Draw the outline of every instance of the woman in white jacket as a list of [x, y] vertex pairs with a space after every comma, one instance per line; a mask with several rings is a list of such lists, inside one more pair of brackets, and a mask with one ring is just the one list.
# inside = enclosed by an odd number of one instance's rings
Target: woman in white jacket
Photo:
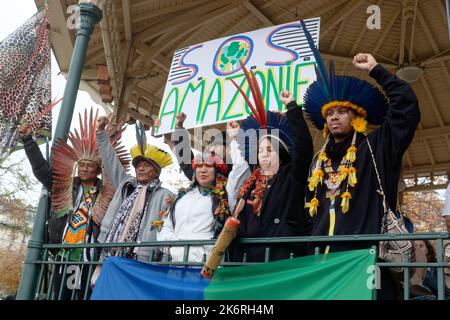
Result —
[[[241, 184], [249, 175], [248, 167], [236, 147], [231, 154], [233, 165], [232, 174], [226, 179], [228, 167], [219, 157], [208, 155], [201, 157], [195, 157], [191, 164], [194, 170], [193, 183], [187, 190], [180, 190], [178, 195], [173, 201], [168, 211], [158, 220], [154, 221], [152, 225], [160, 230], [157, 236], [157, 241], [190, 240], [208, 240], [217, 237], [222, 229], [223, 225], [233, 209], [238, 195], [228, 193], [227, 190], [236, 190], [235, 186]], [[213, 246], [208, 244], [207, 246], [193, 246], [189, 248], [188, 262], [202, 262], [209, 254]], [[184, 246], [173, 246], [169, 248], [164, 248], [163, 251], [170, 256], [172, 262], [182, 262], [184, 257]], [[229, 125], [229, 134], [231, 129]]]

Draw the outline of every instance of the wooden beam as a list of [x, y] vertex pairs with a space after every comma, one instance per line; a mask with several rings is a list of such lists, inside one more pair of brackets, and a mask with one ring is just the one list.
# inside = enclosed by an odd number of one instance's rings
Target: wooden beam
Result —
[[408, 150], [406, 150], [405, 155], [405, 157], [407, 161], [408, 165], [410, 168], [413, 167], [413, 164], [410, 154]]
[[412, 60], [413, 51], [414, 45], [414, 40], [416, 23], [417, 15], [418, 4], [418, 0], [415, 0], [414, 9], [414, 13], [412, 25], [411, 30], [410, 38], [409, 57], [408, 61], [411, 62]]
[[104, 2], [103, 5], [102, 10], [105, 16], [100, 22], [101, 35], [102, 35], [104, 51], [107, 66], [115, 105], [119, 106], [121, 92], [120, 91], [122, 87], [120, 83], [122, 76], [117, 73], [118, 67], [115, 62], [116, 57], [113, 51], [113, 45], [112, 36], [115, 31], [114, 29], [114, 25], [111, 24], [113, 17], [117, 13], [115, 9], [115, 2]]
[[[330, 52], [325, 51], [321, 51], [321, 56], [325, 59], [330, 59], [334, 61], [346, 62], [351, 63], [353, 60], [353, 56], [351, 57], [341, 55]], [[382, 60], [376, 60], [380, 63], [383, 64], [384, 67], [389, 68], [397, 68], [397, 65], [393, 64], [393, 63]]]
[[[422, 13], [418, 7], [417, 9], [417, 16], [422, 27], [433, 50], [434, 54], [439, 54], [440, 52], [439, 48], [435, 39], [428, 26]], [[443, 127], [444, 123], [438, 106], [425, 79], [425, 76], [421, 77], [421, 82], [425, 89], [427, 96], [430, 101], [432, 108], [436, 115], [440, 126]], [[447, 83], [450, 83], [450, 75], [449, 71], [445, 62], [441, 61], [439, 64], [443, 73]], [[447, 147], [450, 153], [450, 137], [445, 136], [445, 140]]]
[[260, 20], [266, 26], [273, 26], [274, 24], [272, 20], [271, 20], [259, 9], [249, 0], [244, 0], [246, 1], [243, 1], [242, 5], [249, 10], [251, 14], [252, 14]]
[[418, 7], [417, 12], [417, 16], [419, 19], [419, 21], [426, 35], [426, 37], [430, 44], [435, 54], [439, 52], [440, 51], [436, 42], [435, 40], [434, 42], [434, 38], [431, 31], [428, 26], [422, 13], [420, 9]]
[[142, 10], [138, 7], [142, 4], [148, 4], [148, 1], [140, 4], [132, 4], [132, 8], [137, 12], [133, 17], [133, 23], [137, 23], [157, 17], [162, 17], [166, 15], [178, 12], [185, 10], [189, 10], [195, 7], [206, 3], [211, 0], [195, 0], [190, 2], [182, 2], [178, 4], [167, 7], [154, 10]]
[[424, 142], [427, 153], [427, 154], [432, 165], [435, 165], [436, 163], [434, 156], [429, 143], [427, 139], [428, 138], [422, 138], [423, 142]]
[[134, 42], [134, 46], [137, 51], [142, 55], [142, 59], [140, 60], [146, 60], [145, 66], [146, 65], [147, 67], [150, 63], [154, 63], [160, 67], [166, 72], [169, 72], [170, 68], [171, 60], [165, 57], [160, 54], [155, 54], [156, 50], [153, 50], [142, 42]]
[[399, 53], [399, 63], [401, 66], [404, 62], [405, 51], [406, 35], [406, 31], [407, 23], [405, 14], [405, 10], [403, 7], [402, 11], [401, 30], [400, 36]]
[[143, 115], [137, 111], [133, 110], [134, 109], [127, 108], [126, 113], [138, 120], [149, 126], [152, 126], [153, 124], [153, 120], [150, 118]]
[[158, 55], [162, 52], [176, 43], [181, 39], [189, 35], [194, 31], [200, 28], [204, 25], [213, 21], [214, 21], [220, 17], [229, 13], [237, 8], [235, 4], [231, 4], [213, 11], [201, 18], [197, 19], [197, 20], [194, 26], [184, 25], [170, 33], [164, 34], [149, 47], [150, 50], [146, 51], [149, 55], [147, 58], [146, 68], [151, 61], [153, 57]]
[[148, 99], [153, 103], [157, 105], [160, 105], [161, 101], [161, 99], [157, 97], [147, 90], [137, 85], [136, 87], [135, 85], [134, 91], [135, 91], [140, 95], [138, 96], [144, 97]]
[[428, 173], [439, 172], [443, 172], [447, 171], [450, 167], [450, 162], [446, 162], [442, 163], [437, 163], [433, 165], [423, 165], [415, 166], [411, 168], [404, 168], [403, 170], [404, 176], [416, 174]]
[[125, 37], [126, 41], [131, 41], [132, 39], [131, 21], [130, 14], [130, 0], [122, 0], [122, 4], [123, 18]]
[[[440, 55], [435, 58], [430, 58], [424, 60], [427, 62], [424, 62], [423, 66], [426, 66], [431, 64], [445, 62], [450, 60], [450, 54], [446, 55]], [[444, 51], [448, 51], [448, 48], [447, 50]]]
[[89, 56], [86, 56], [85, 65], [87, 66], [92, 65], [98, 63], [98, 60], [103, 58], [103, 62], [105, 59], [105, 50], [103, 46], [97, 50], [99, 51], [93, 52], [91, 51]]
[[431, 128], [424, 129], [420, 130], [416, 130], [414, 137], [414, 139], [431, 138], [439, 137], [448, 136], [450, 135], [450, 126], [446, 124], [446, 126]]
[[430, 103], [436, 117], [438, 121], [440, 127], [444, 127], [444, 123], [438, 106], [427, 82], [424, 77], [423, 75], [420, 79], [420, 82], [424, 89], [427, 97]]
[[339, 38], [339, 37], [342, 33], [345, 25], [345, 22], [343, 21], [341, 21], [339, 25], [339, 27], [337, 32], [334, 37], [329, 49], [329, 51], [333, 52], [338, 42]]
[[375, 53], [377, 53], [382, 44], [386, 37], [391, 31], [392, 28], [401, 12], [401, 9], [398, 9], [393, 15], [386, 27], [384, 27], [384, 30], [382, 34], [378, 40], [373, 51]]
[[442, 1], [437, 1], [437, 3], [438, 9], [440, 13], [443, 20], [442, 19], [442, 23], [447, 23], [447, 15], [446, 10], [444, 6], [444, 2]]
[[145, 30], [136, 35], [134, 41], [137, 42], [146, 42], [160, 35], [176, 28], [180, 25], [191, 24], [195, 25], [197, 21], [203, 17], [207, 16], [211, 11], [223, 7], [232, 3], [235, 3], [239, 0], [223, 0], [221, 1], [217, 1], [209, 2], [192, 10], [177, 15], [174, 19], [170, 19], [159, 22], [151, 26]]
[[[97, 81], [98, 78], [97, 73], [97, 68], [89, 67], [87, 68], [83, 68], [82, 74], [81, 76], [81, 80], [90, 81]], [[68, 72], [67, 68], [66, 70], [61, 70], [60, 72], [65, 76], [67, 76]]]
[[428, 184], [426, 185], [417, 185], [405, 188], [404, 192], [418, 192], [425, 191], [440, 190], [444, 190], [447, 188], [447, 184], [437, 184], [439, 185], [432, 184]]
[[154, 63], [163, 69], [164, 71], [169, 72], [170, 68], [171, 60], [159, 54], [160, 55], [158, 55], [152, 59]]
[[[432, 154], [431, 148], [428, 141], [426, 137], [425, 137], [420, 140], [425, 144], [426, 152], [427, 150], [427, 155], [431, 164], [435, 164], [436, 161], [435, 161], [433, 153]], [[420, 121], [416, 130], [416, 132], [419, 131], [423, 131], [422, 122]]]
[[116, 108], [116, 117], [118, 121], [125, 120], [131, 96], [135, 86], [137, 82], [137, 79], [133, 78], [127, 78], [124, 82], [121, 92], [121, 94], [118, 106]]
[[[311, 11], [307, 12], [301, 8], [298, 11], [298, 19], [304, 19], [322, 16], [325, 13], [347, 2], [349, 0], [331, 0], [324, 5], [318, 8]], [[277, 22], [291, 12], [292, 18], [295, 18], [295, 9], [296, 7], [305, 5], [309, 2], [317, 2], [317, 0], [299, 0], [289, 5], [292, 9], [287, 12], [284, 10], [280, 10], [280, 14], [272, 19]], [[272, 3], [268, 4], [269, 5], [273, 5]], [[275, 8], [279, 9], [276, 5]], [[294, 10], [294, 12], [290, 11]]]
[[71, 60], [73, 49], [74, 43], [68, 28], [67, 27], [67, 12], [66, 14], [67, 8], [65, 1], [60, 0], [56, 1], [53, 1], [49, 8], [48, 13], [49, 17], [50, 29], [49, 39], [52, 45], [56, 60], [60, 69], [64, 70], [69, 68]]
[[325, 22], [320, 31], [320, 38], [324, 38], [333, 28], [335, 26], [341, 21], [345, 19], [350, 15], [365, 1], [363, 0], [350, 0], [346, 5]]

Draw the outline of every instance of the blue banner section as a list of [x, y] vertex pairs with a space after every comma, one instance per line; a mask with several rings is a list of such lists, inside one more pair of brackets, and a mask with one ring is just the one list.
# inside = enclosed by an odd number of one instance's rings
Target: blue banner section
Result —
[[204, 300], [204, 289], [209, 285], [210, 281], [200, 276], [200, 268], [171, 267], [154, 265], [118, 257], [113, 257], [106, 260], [102, 268], [101, 273], [97, 281], [90, 300]]

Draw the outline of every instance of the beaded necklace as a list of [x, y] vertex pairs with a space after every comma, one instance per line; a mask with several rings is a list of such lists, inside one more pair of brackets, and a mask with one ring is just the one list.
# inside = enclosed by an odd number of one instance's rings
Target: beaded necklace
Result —
[[[342, 159], [337, 171], [335, 172], [332, 167], [331, 161], [326, 154], [325, 150], [328, 143], [330, 142], [328, 138], [318, 155], [314, 169], [308, 180], [309, 182], [308, 186], [310, 191], [314, 191], [314, 196], [311, 201], [306, 203], [304, 207], [309, 208], [309, 213], [313, 218], [317, 213], [317, 209], [319, 205], [319, 201], [317, 198], [317, 191], [319, 183], [323, 185], [325, 173], [325, 186], [327, 187], [326, 196], [331, 201], [330, 210], [334, 210], [335, 199], [340, 195], [342, 199], [341, 204], [343, 215], [348, 212], [350, 203], [351, 195], [349, 191], [349, 187], [355, 187], [357, 182], [356, 173], [356, 168], [352, 165], [356, 160], [356, 153], [357, 149], [355, 145], [356, 141], [357, 131], [355, 131], [353, 137], [351, 145], [347, 150], [346, 154]], [[346, 185], [346, 190], [341, 196], [340, 191], [341, 184], [345, 181]]]
[[253, 200], [249, 199], [245, 202], [253, 206], [253, 213], [258, 216], [260, 215], [260, 210], [262, 206], [262, 199], [265, 191], [267, 187], [268, 179], [269, 181], [269, 176], [262, 174], [260, 169], [258, 167], [252, 174], [245, 182], [241, 188], [239, 194], [239, 198], [243, 198], [248, 192], [251, 187], [255, 184], [254, 188], [251, 192], [251, 196], [248, 198], [253, 198]]

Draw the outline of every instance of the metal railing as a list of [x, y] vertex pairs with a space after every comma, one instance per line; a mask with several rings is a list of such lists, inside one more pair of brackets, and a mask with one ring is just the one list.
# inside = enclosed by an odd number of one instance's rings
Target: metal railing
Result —
[[[214, 245], [215, 240], [191, 240], [187, 241], [171, 241], [128, 243], [104, 243], [70, 245], [64, 244], [44, 244], [42, 250], [42, 260], [25, 262], [40, 266], [38, 281], [33, 297], [37, 299], [54, 300], [69, 299], [88, 300], [90, 293], [90, 282], [96, 266], [103, 264], [98, 259], [99, 249], [106, 248], [147, 247], [159, 248], [175, 246], [185, 248], [183, 261], [179, 262], [165, 261], [157, 261], [151, 256], [149, 263], [161, 265], [184, 266], [202, 266], [207, 257], [203, 256], [203, 262], [192, 262], [188, 261], [190, 247], [210, 245]], [[441, 300], [446, 299], [445, 275], [444, 268], [450, 268], [450, 262], [445, 260], [445, 250], [450, 243], [444, 244], [449, 238], [449, 233], [421, 233], [419, 234], [391, 235], [384, 234], [372, 235], [326, 236], [259, 238], [248, 238], [239, 240], [239, 244], [256, 244], [260, 246], [265, 246], [265, 261], [259, 262], [247, 262], [245, 254], [241, 262], [222, 261], [221, 266], [226, 267], [263, 263], [269, 261], [271, 250], [276, 250], [276, 246], [282, 244], [307, 243], [314, 247], [313, 243], [366, 242], [373, 242], [395, 240], [434, 240], [437, 244], [436, 262], [428, 262], [424, 263], [412, 262], [393, 263], [377, 261], [376, 266], [382, 268], [400, 267], [403, 271], [403, 283], [409, 284], [403, 286], [404, 300], [410, 299], [410, 276], [412, 268], [435, 268], [437, 272], [437, 294], [436, 299]], [[82, 248], [90, 248], [97, 252], [88, 261], [70, 261], [62, 257], [68, 252]], [[65, 286], [69, 277], [76, 280], [73, 274], [77, 268], [82, 269], [81, 273], [82, 283], [69, 288]], [[318, 254], [318, 248], [316, 248], [316, 254]]]

